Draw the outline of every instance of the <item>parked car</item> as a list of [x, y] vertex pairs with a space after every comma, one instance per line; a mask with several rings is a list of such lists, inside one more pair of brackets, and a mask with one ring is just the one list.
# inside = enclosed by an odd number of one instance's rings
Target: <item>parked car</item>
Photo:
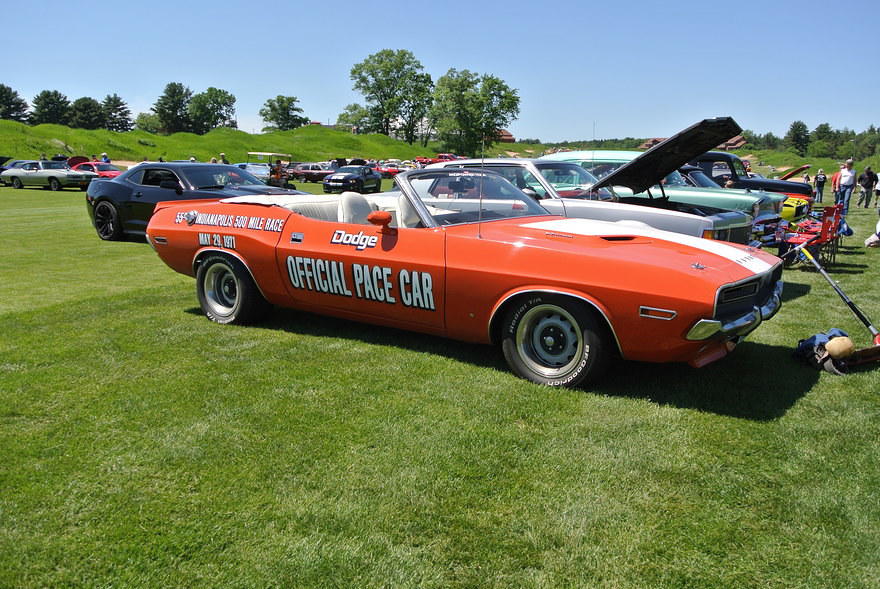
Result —
[[439, 153], [434, 157], [426, 157], [420, 156], [415, 158], [415, 161], [419, 163], [420, 165], [425, 166], [435, 163], [438, 163], [446, 161], [452, 161], [463, 158], [452, 153]]
[[83, 162], [73, 166], [72, 169], [76, 171], [92, 172], [97, 174], [101, 178], [113, 178], [121, 174], [122, 170], [112, 164], [100, 162]]
[[813, 198], [812, 187], [806, 183], [764, 178], [758, 175], [749, 173], [744, 163], [739, 157], [732, 153], [716, 151], [708, 151], [689, 160], [692, 165], [697, 165], [714, 180], [722, 185], [729, 181], [733, 182], [733, 188], [753, 190], [761, 190], [785, 195], [787, 198], [783, 206], [783, 217], [791, 221], [798, 221], [808, 215], [811, 209]]
[[367, 165], [360, 165], [356, 166], [344, 166], [339, 168], [325, 178], [323, 182], [323, 189], [325, 193], [351, 191], [362, 193], [371, 192], [379, 192], [381, 189], [381, 175]]
[[633, 198], [648, 201], [659, 199], [668, 203], [688, 204], [698, 207], [708, 206], [717, 209], [742, 211], [753, 216], [752, 242], [756, 244], [771, 245], [776, 243], [783, 199], [769, 193], [722, 189], [690, 187], [677, 171], [679, 167], [706, 149], [706, 145], [717, 145], [742, 130], [730, 117], [719, 117], [698, 122], [644, 152], [599, 150], [561, 152], [540, 158], [555, 161], [573, 161], [583, 166], [601, 180], [596, 186], [613, 186], [623, 202], [632, 202]]
[[302, 180], [306, 182], [322, 182], [326, 177], [335, 171], [331, 169], [325, 164], [316, 163], [310, 162], [296, 164], [291, 170], [290, 173], [293, 178]]
[[19, 167], [25, 163], [34, 160], [20, 160], [7, 157], [0, 157], [0, 185], [7, 185], [3, 176], [2, 177], [2, 172], [14, 168]]
[[288, 196], [306, 193], [268, 186], [246, 171], [236, 166], [219, 164], [189, 163], [165, 163], [147, 162], [131, 168], [113, 179], [99, 180], [90, 185], [86, 198], [88, 215], [100, 238], [106, 240], [143, 240], [147, 224], [157, 203], [172, 200], [220, 199], [236, 196], [271, 194]]
[[540, 200], [541, 205], [552, 213], [566, 216], [616, 222], [633, 222], [644, 223], [654, 228], [693, 236], [745, 243], [749, 242], [752, 229], [752, 217], [742, 212], [701, 207], [697, 212], [687, 212], [692, 206], [674, 204], [668, 209], [651, 206], [664, 203], [658, 199], [650, 201], [635, 199], [629, 204], [621, 202], [607, 189], [592, 190], [597, 179], [582, 167], [572, 162], [548, 161], [538, 159], [499, 158], [495, 159], [473, 159], [433, 164], [428, 169], [441, 167], [482, 168], [498, 172], [527, 194]]
[[[613, 356], [652, 362], [686, 362], [699, 367], [727, 355], [742, 338], [781, 307], [781, 260], [760, 250], [639, 227], [552, 215], [497, 173], [470, 169], [426, 169], [399, 174], [395, 179], [397, 190], [377, 195], [319, 195], [298, 199], [270, 196], [158, 205], [146, 233], [159, 257], [175, 271], [196, 277], [196, 294], [205, 316], [219, 324], [256, 322], [271, 304], [472, 342], [499, 344], [512, 372], [532, 381], [553, 386], [573, 386], [597, 377]], [[227, 219], [262, 219], [258, 229], [227, 223]]]
[[0, 174], [4, 184], [9, 184], [18, 189], [28, 186], [36, 186], [56, 191], [60, 190], [66, 187], [77, 187], [85, 191], [92, 179], [97, 178], [97, 174], [90, 172], [81, 172], [71, 170], [64, 161], [39, 160], [32, 160], [19, 163]]
[[377, 164], [377, 167], [374, 169], [384, 178], [392, 178], [402, 171], [403, 171], [399, 163], [389, 163], [388, 162], [381, 164]]
[[240, 163], [232, 164], [240, 169], [244, 170], [265, 184], [270, 180], [270, 168], [268, 164], [262, 163], [246, 163]]
[[[796, 198], [786, 196], [777, 192], [768, 192], [775, 209], [779, 211], [779, 216], [788, 223], [802, 219], [810, 209], [810, 205], [807, 201]], [[706, 174], [701, 167], [687, 164], [678, 168], [678, 172], [688, 185], [706, 188], [717, 189], [722, 187]], [[772, 224], [763, 231], [765, 236], [775, 230]]]

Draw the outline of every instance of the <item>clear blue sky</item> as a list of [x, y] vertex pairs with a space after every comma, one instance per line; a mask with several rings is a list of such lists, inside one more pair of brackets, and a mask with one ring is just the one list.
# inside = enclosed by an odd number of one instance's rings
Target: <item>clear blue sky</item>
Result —
[[212, 85], [235, 94], [239, 128], [251, 132], [263, 127], [257, 112], [266, 99], [280, 94], [297, 96], [308, 118], [332, 123], [347, 104], [364, 101], [351, 87], [350, 67], [380, 49], [410, 49], [435, 80], [451, 67], [496, 75], [518, 91], [521, 101], [519, 119], [509, 127], [516, 137], [553, 141], [597, 138], [666, 136], [706, 116], [732, 115], [744, 128], [783, 135], [793, 120], [803, 120], [810, 129], [823, 122], [860, 131], [880, 121], [880, 3], [859, 0], [839, 5], [811, 1], [655, 2], [637, 0], [529, 2], [521, 1], [360, 2], [338, 1], [311, 2], [198, 0], [74, 4], [50, 0], [4, 11], [0, 45], [4, 63], [0, 80], [29, 101], [43, 89], [57, 89], [71, 99], [119, 94], [135, 113], [149, 110], [168, 82], [181, 82], [197, 93]]

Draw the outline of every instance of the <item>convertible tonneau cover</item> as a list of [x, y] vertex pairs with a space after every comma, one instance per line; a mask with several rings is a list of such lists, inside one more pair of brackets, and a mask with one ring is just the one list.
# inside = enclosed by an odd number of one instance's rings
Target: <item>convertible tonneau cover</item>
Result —
[[606, 176], [593, 186], [594, 190], [604, 186], [623, 186], [630, 189], [635, 193], [641, 192], [656, 184], [664, 177], [692, 159], [715, 147], [741, 132], [741, 127], [730, 117], [718, 117], [703, 120], [668, 138]]

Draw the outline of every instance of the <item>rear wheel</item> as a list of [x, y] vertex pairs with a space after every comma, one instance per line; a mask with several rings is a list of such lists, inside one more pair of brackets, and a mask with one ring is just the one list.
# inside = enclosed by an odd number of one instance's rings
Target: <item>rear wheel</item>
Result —
[[54, 177], [49, 179], [49, 189], [53, 191], [57, 191], [61, 190], [61, 186], [59, 181], [55, 178]]
[[107, 201], [101, 201], [95, 205], [94, 214], [94, 226], [101, 240], [114, 241], [120, 240], [122, 236], [122, 230], [117, 210], [113, 204]]
[[21, 181], [18, 177], [13, 177], [11, 181], [12, 182], [12, 186], [16, 189], [22, 189], [23, 185]]
[[533, 382], [553, 386], [575, 386], [587, 380], [593, 380], [601, 375], [609, 361], [609, 345], [607, 331], [594, 314], [581, 303], [555, 295], [536, 294], [525, 299], [510, 309], [504, 319], [502, 349], [509, 366], [516, 374]]
[[207, 317], [212, 321], [223, 324], [247, 324], [259, 320], [271, 307], [259, 291], [255, 283], [243, 265], [238, 261], [222, 255], [210, 255], [200, 264], [197, 274], [197, 293], [201, 308]]

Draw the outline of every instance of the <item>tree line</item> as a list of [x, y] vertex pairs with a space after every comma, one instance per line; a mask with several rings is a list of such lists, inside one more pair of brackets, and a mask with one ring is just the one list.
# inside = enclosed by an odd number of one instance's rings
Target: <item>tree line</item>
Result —
[[[451, 68], [435, 82], [410, 51], [384, 49], [351, 67], [350, 76], [354, 89], [364, 96], [364, 104], [349, 104], [338, 117], [337, 123], [360, 133], [378, 133], [397, 137], [412, 145], [418, 141], [425, 146], [430, 139], [438, 138], [445, 150], [464, 155], [476, 155], [486, 146], [498, 140], [501, 132], [520, 113], [518, 92], [496, 76]], [[0, 118], [31, 124], [55, 123], [80, 128], [125, 131], [135, 128], [152, 133], [169, 134], [179, 132], [202, 134], [219, 127], [237, 128], [235, 116], [235, 96], [225, 90], [213, 87], [196, 94], [181, 82], [170, 82], [148, 112], [140, 113], [133, 119], [126, 103], [116, 94], [109, 95], [101, 102], [89, 97], [82, 97], [72, 102], [58, 90], [44, 90], [35, 97], [30, 105], [10, 87], [0, 84]], [[265, 124], [264, 131], [282, 131], [296, 128], [309, 123], [296, 96], [279, 95], [267, 100], [259, 112]]]
[[821, 123], [811, 131], [802, 120], [792, 122], [786, 135], [780, 138], [772, 133], [760, 134], [747, 130], [742, 133], [747, 142], [746, 148], [758, 149], [785, 150], [802, 157], [830, 158], [843, 159], [852, 158], [860, 160], [876, 155], [880, 155], [880, 130], [871, 125], [865, 131], [859, 132], [848, 129], [834, 129], [827, 123]]

